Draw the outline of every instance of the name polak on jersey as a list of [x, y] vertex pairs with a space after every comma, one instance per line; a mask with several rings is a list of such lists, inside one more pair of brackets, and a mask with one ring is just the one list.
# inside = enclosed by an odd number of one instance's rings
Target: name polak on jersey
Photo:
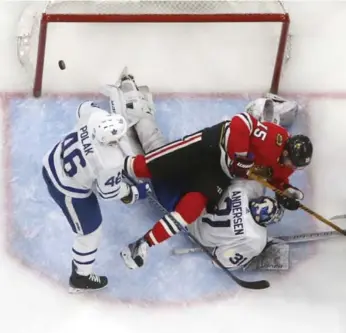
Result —
[[243, 213], [241, 196], [241, 192], [239, 191], [234, 191], [233, 190], [231, 200], [232, 198], [232, 212], [233, 224], [234, 234], [237, 235], [243, 235], [244, 233], [243, 220]]
[[[81, 141], [82, 146], [83, 144], [83, 149], [86, 156], [90, 153], [92, 153], [94, 152], [91, 144], [90, 141], [88, 129], [89, 128], [85, 125], [79, 129]], [[87, 142], [85, 141], [89, 141], [89, 143]]]

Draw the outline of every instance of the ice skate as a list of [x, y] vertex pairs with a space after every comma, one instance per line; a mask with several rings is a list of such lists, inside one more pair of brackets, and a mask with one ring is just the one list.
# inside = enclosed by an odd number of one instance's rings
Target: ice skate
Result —
[[126, 266], [131, 269], [135, 269], [140, 267], [144, 265], [147, 256], [147, 252], [149, 247], [149, 245], [145, 239], [141, 238], [135, 242], [130, 244], [123, 250], [122, 250], [120, 254]]
[[76, 265], [72, 262], [72, 273], [69, 280], [69, 287], [70, 285], [69, 292], [72, 293], [77, 293], [81, 292], [99, 290], [105, 288], [108, 284], [108, 280], [106, 276], [99, 276], [93, 273], [87, 276], [81, 275], [78, 274]]

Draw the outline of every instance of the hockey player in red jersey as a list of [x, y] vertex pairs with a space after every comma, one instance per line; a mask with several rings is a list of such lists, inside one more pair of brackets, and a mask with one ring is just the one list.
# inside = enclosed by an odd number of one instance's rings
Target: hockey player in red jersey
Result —
[[288, 184], [288, 178], [297, 169], [309, 165], [312, 155], [312, 145], [308, 137], [300, 135], [290, 137], [289, 133], [282, 127], [272, 123], [258, 121], [248, 113], [239, 113], [229, 121], [225, 121], [158, 148], [145, 155], [138, 155], [134, 157], [128, 157], [125, 162], [125, 170], [131, 177], [160, 179], [173, 188], [176, 183], [183, 191], [183, 195], [171, 215], [165, 215], [141, 238], [124, 249], [121, 253], [126, 265], [132, 269], [140, 267], [144, 264], [148, 248], [164, 241], [180, 231], [175, 223], [179, 222], [183, 227], [194, 222], [206, 208], [215, 206], [232, 179], [236, 177], [247, 178], [247, 172], [255, 165], [266, 172], [266, 178], [273, 184], [290, 194], [290, 198], [278, 198], [281, 205], [286, 208], [293, 210], [298, 208], [299, 201], [303, 196], [302, 192]]

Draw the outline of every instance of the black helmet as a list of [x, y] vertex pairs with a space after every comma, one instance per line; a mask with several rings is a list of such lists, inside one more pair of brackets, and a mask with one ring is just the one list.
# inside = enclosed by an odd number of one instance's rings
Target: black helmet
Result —
[[286, 141], [284, 149], [288, 152], [288, 156], [287, 156], [295, 167], [304, 167], [310, 164], [313, 152], [313, 146], [310, 140], [307, 136], [303, 135], [294, 135]]

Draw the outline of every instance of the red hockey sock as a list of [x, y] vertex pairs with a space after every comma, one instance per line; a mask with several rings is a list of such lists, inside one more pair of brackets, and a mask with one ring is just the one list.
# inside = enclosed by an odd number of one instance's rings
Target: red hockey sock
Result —
[[202, 193], [196, 192], [190, 192], [183, 196], [177, 205], [175, 211], [162, 217], [154, 226], [145, 236], [145, 238], [151, 247], [162, 242], [171, 237], [180, 231], [176, 223], [177, 222], [184, 227], [189, 224], [193, 223], [201, 214], [207, 203], [207, 199]]
[[139, 155], [135, 156], [132, 162], [132, 169], [135, 176], [139, 178], [151, 178], [152, 176], [150, 171], [146, 163], [145, 156], [143, 155]]

